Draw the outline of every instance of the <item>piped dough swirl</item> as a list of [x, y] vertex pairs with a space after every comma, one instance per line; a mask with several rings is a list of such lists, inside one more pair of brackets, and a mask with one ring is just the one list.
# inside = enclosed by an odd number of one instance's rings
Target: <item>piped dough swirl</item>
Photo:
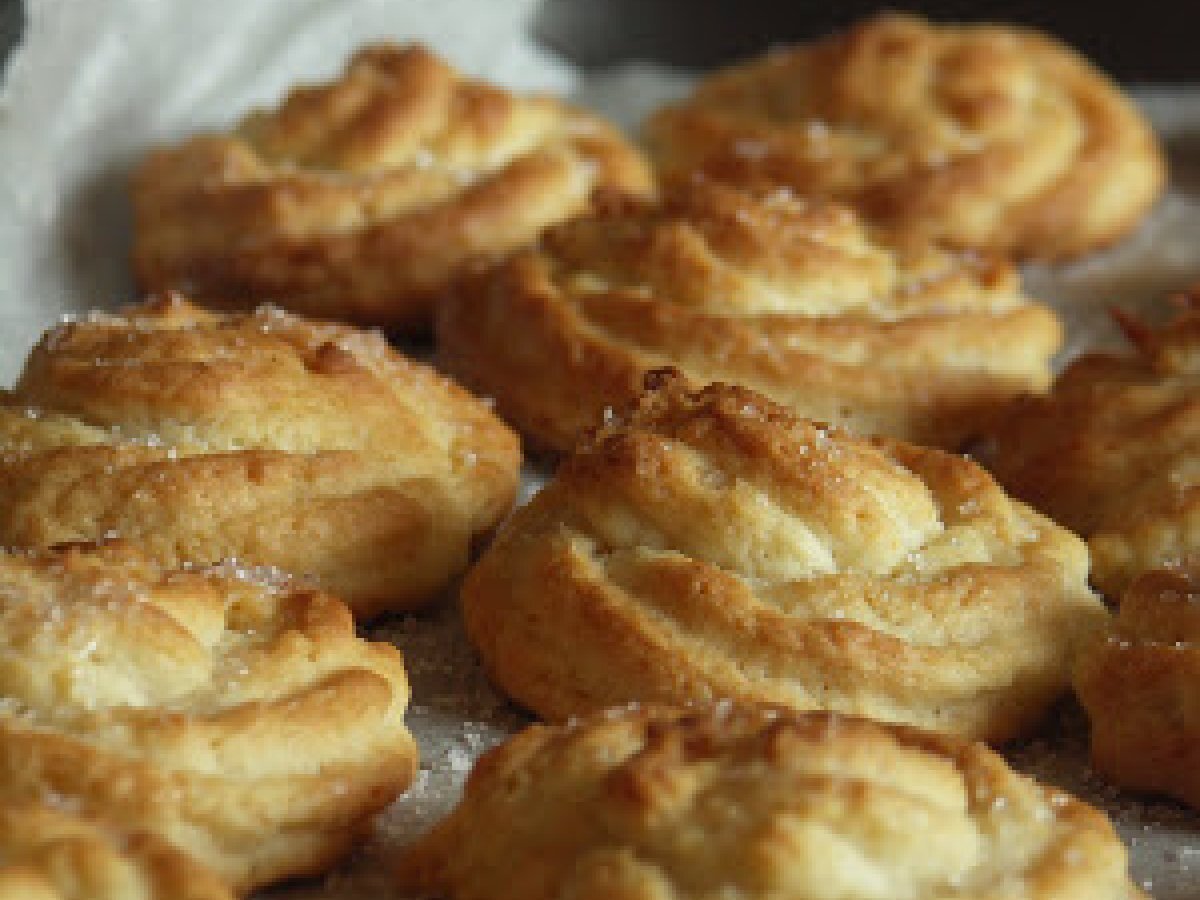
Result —
[[465, 581], [462, 594], [467, 630], [494, 679], [516, 700], [552, 720], [631, 700], [676, 702], [724, 697], [851, 712], [999, 741], [1027, 732], [1067, 685], [1077, 644], [1103, 626], [1107, 613], [1087, 587], [1087, 550], [1078, 538], [1005, 495], [984, 471], [967, 459], [880, 438], [869, 442], [797, 417], [752, 391], [718, 384], [691, 394], [676, 379], [655, 375], [656, 384], [630, 414], [603, 427], [566, 459], [550, 484], [514, 514]]
[[408, 784], [416, 770], [416, 749], [403, 718], [410, 693], [401, 656], [393, 646], [358, 639], [349, 610], [337, 599], [291, 583], [274, 571], [233, 567], [165, 569], [149, 561], [129, 544], [73, 545], [43, 554], [0, 553], [0, 797], [73, 803], [90, 815], [156, 835], [194, 856], [243, 891], [287, 877], [320, 872], [343, 854], [370, 819]]
[[439, 354], [446, 367], [473, 388], [497, 399], [498, 409], [539, 447], [565, 453], [583, 429], [598, 422], [605, 407], [622, 405], [638, 391], [645, 371], [669, 364], [700, 384], [724, 380], [754, 388], [803, 415], [843, 425], [860, 433], [879, 433], [952, 448], [1017, 393], [1044, 390], [1063, 330], [1053, 312], [1024, 295], [1016, 269], [1001, 260], [941, 251], [930, 244], [870, 227], [845, 206], [798, 197], [784, 188], [753, 194], [697, 179], [668, 186], [661, 202], [606, 196], [594, 214], [552, 229], [532, 248], [458, 289], [438, 313]]
[[135, 221], [134, 266], [144, 290], [182, 289], [208, 301], [248, 305], [267, 300], [313, 316], [427, 330], [432, 306], [448, 281], [477, 260], [500, 257], [535, 238], [542, 228], [583, 211], [596, 186], [648, 191], [651, 177], [637, 152], [605, 121], [547, 97], [517, 97], [496, 86], [464, 77], [424, 47], [378, 44], [358, 51], [339, 80], [295, 89], [277, 110], [251, 113], [232, 134], [203, 135], [150, 153], [137, 170], [133, 186]]
[[908, 14], [886, 13], [861, 21], [843, 33], [768, 55], [708, 76], [689, 99], [659, 111], [646, 126], [653, 157], [668, 175], [700, 169], [724, 181], [785, 183], [800, 192], [831, 196], [856, 205], [872, 219], [958, 246], [1042, 259], [1071, 258], [1116, 241], [1141, 219], [1167, 183], [1165, 157], [1148, 122], [1110, 79], [1066, 45], [1032, 29], [993, 24], [939, 25]]
[[621, 897], [666, 900], [750, 900], [787, 897], [796, 900], [1053, 900], [1146, 900], [1126, 874], [1125, 850], [1103, 813], [1014, 772], [988, 748], [949, 736], [843, 716], [716, 704], [681, 710], [650, 708], [613, 711], [562, 727], [534, 725], [483, 759], [470, 776], [463, 801], [447, 820], [406, 852], [400, 863], [400, 883], [455, 900], [518, 900], [553, 897], [593, 900]]
[[517, 438], [484, 405], [447, 379], [393, 351], [381, 334], [306, 320], [266, 306], [251, 314], [223, 316], [200, 310], [175, 294], [116, 315], [97, 314], [52, 328], [33, 351], [13, 391], [0, 393], [0, 546], [43, 547], [62, 542], [119, 536], [136, 540], [163, 564], [214, 563], [230, 558], [312, 576], [363, 615], [427, 603], [466, 567], [471, 541], [494, 526], [514, 501], [520, 462]]

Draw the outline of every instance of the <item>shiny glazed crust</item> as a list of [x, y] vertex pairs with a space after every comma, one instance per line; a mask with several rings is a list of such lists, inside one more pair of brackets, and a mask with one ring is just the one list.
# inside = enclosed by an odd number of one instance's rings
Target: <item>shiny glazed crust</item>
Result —
[[1146, 897], [1127, 878], [1124, 849], [1106, 818], [1094, 808], [1015, 773], [989, 749], [948, 736], [825, 713], [802, 713], [718, 705], [684, 710], [644, 709], [614, 712], [562, 727], [533, 726], [481, 760], [469, 779], [464, 799], [450, 817], [407, 852], [400, 865], [400, 883], [456, 900], [508, 900], [646, 898], [657, 900], [757, 900], [764, 897], [941, 900], [1080, 900], [1131, 900]]
[[598, 423], [606, 406], [620, 406], [636, 393], [647, 369], [676, 365], [697, 384], [727, 381], [751, 387], [805, 416], [844, 425], [859, 433], [880, 433], [952, 449], [986, 417], [1018, 393], [1044, 389], [1051, 379], [1049, 361], [1061, 341], [1061, 325], [1051, 311], [1023, 295], [1016, 269], [998, 260], [943, 252], [922, 240], [869, 228], [846, 207], [801, 199], [784, 189], [752, 194], [697, 179], [670, 186], [662, 203], [612, 196], [602, 199], [596, 214], [551, 229], [539, 244], [459, 288], [438, 311], [439, 356], [449, 370], [479, 392], [496, 398], [499, 411], [539, 448], [567, 452], [583, 428]]
[[1024, 258], [1060, 259], [1077, 256], [1113, 242], [1136, 224], [1166, 186], [1165, 157], [1147, 121], [1111, 81], [1070, 48], [1034, 30], [1002, 25], [936, 25], [906, 14], [881, 14], [821, 41], [770, 54], [705, 78], [691, 98], [659, 112], [647, 125], [652, 154], [668, 174], [699, 168], [722, 180], [783, 182], [804, 193], [822, 193], [856, 204], [871, 217], [959, 246], [1002, 252]]
[[1076, 690], [1091, 719], [1092, 763], [1100, 773], [1125, 788], [1168, 794], [1200, 809], [1200, 584], [1193, 573], [1158, 570], [1139, 575], [1122, 597], [1119, 613], [1109, 633], [1082, 652], [1075, 678]]
[[0, 546], [33, 546], [118, 535], [136, 540], [164, 565], [236, 559], [313, 576], [364, 616], [428, 602], [466, 565], [472, 538], [490, 529], [512, 505], [520, 466], [518, 439], [480, 402], [448, 380], [392, 351], [381, 335], [306, 320], [269, 308], [231, 317], [207, 313], [172, 295], [116, 316], [98, 314], [54, 327], [33, 351], [13, 392], [0, 393]]
[[233, 900], [234, 894], [211, 872], [164, 841], [145, 833], [129, 834], [116, 827], [79, 817], [65, 810], [34, 802], [5, 803], [0, 799], [0, 900]]
[[403, 720], [409, 691], [401, 656], [392, 645], [358, 640], [349, 610], [339, 600], [280, 580], [274, 572], [227, 567], [168, 570], [151, 563], [127, 544], [96, 546], [73, 545], [48, 554], [0, 554], [0, 797], [66, 799], [94, 816], [163, 838], [221, 874], [240, 892], [290, 876], [320, 872], [342, 856], [370, 818], [410, 783], [418, 755]]
[[1074, 360], [1046, 396], [1023, 398], [994, 422], [976, 453], [1010, 491], [1089, 540], [1094, 584], [1115, 601], [1139, 573], [1162, 566], [1200, 564], [1200, 480], [1195, 463], [1200, 456], [1200, 313], [1196, 297], [1179, 297], [1180, 302], [1192, 305], [1168, 325], [1155, 331], [1127, 318], [1122, 320], [1137, 349], [1133, 354], [1093, 352]]
[[132, 181], [135, 218], [134, 266], [143, 289], [181, 288], [206, 301], [252, 306], [265, 299], [311, 315], [415, 329], [428, 329], [432, 304], [447, 282], [473, 261], [498, 257], [532, 240], [543, 227], [581, 212], [598, 185], [644, 192], [651, 182], [643, 160], [607, 122], [548, 98], [519, 98], [499, 88], [463, 77], [423, 47], [380, 44], [359, 51], [336, 82], [294, 89], [277, 111], [251, 113], [231, 135], [203, 135], [149, 154]]
[[870, 442], [796, 418], [759, 394], [719, 384], [690, 394], [674, 378], [653, 376], [658, 382], [632, 412], [609, 423], [565, 460], [551, 483], [512, 516], [463, 584], [462, 597], [467, 631], [494, 680], [516, 700], [552, 721], [632, 700], [674, 703], [720, 697], [829, 709], [916, 724], [999, 742], [1027, 732], [1067, 685], [1077, 643], [1102, 626], [1107, 614], [1086, 586], [1087, 550], [1076, 537], [1004, 495], [983, 470], [965, 458], [882, 439]]

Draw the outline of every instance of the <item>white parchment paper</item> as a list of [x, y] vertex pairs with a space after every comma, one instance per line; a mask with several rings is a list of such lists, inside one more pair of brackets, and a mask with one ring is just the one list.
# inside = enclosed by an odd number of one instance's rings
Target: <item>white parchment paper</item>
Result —
[[[12, 61], [0, 97], [0, 382], [12, 383], [32, 342], [62, 314], [115, 306], [134, 297], [128, 266], [129, 222], [126, 188], [129, 169], [150, 145], [234, 122], [253, 106], [272, 105], [296, 82], [327, 79], [364, 42], [385, 38], [425, 41], [463, 69], [517, 89], [565, 93], [633, 128], [653, 107], [686, 91], [690, 76], [638, 64], [586, 79], [536, 46], [527, 33], [536, 0], [38, 0], [29, 0], [26, 38]], [[422, 768], [414, 787], [381, 817], [375, 835], [346, 865], [325, 879], [271, 890], [270, 897], [353, 900], [397, 897], [387, 875], [390, 859], [450, 808], [475, 757], [527, 721], [489, 687], [463, 637], [452, 590], [445, 604], [428, 614], [398, 618], [372, 627], [372, 637], [392, 641], [404, 649], [414, 688], [410, 722], [422, 750]], [[1161, 319], [1164, 294], [1200, 280], [1200, 90], [1200, 86], [1133, 91], [1170, 147], [1173, 189], [1144, 227], [1107, 253], [1064, 267], [1031, 266], [1025, 271], [1032, 292], [1056, 307], [1068, 323], [1069, 338], [1060, 363], [1088, 347], [1120, 343], [1106, 310], [1114, 304]], [[1085, 725], [1078, 710], [1068, 706], [1040, 737], [1009, 754], [1020, 767], [1074, 791], [1110, 811], [1130, 848], [1135, 876], [1160, 900], [1200, 898], [1200, 816], [1170, 802], [1146, 801], [1114, 790], [1095, 777], [1086, 766]], [[537, 487], [539, 474], [527, 472], [526, 489]]]

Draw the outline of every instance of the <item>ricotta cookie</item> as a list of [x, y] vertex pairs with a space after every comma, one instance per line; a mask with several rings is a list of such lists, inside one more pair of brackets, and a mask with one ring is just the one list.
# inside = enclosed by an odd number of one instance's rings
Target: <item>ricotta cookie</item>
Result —
[[1156, 331], [1123, 316], [1122, 320], [1137, 349], [1133, 354], [1091, 352], [1073, 361], [1046, 396], [1023, 398], [988, 427], [988, 435], [975, 450], [1006, 488], [1087, 539], [1091, 550], [1093, 582], [1115, 601], [1140, 572], [1161, 567], [1200, 565], [1200, 362], [1200, 308], [1195, 297], [1182, 299], [1193, 304], [1168, 325]]
[[1122, 597], [1119, 613], [1109, 633], [1082, 653], [1074, 684], [1091, 722], [1091, 745], [1094, 768], [1116, 783], [1134, 789], [1166, 793], [1200, 809], [1200, 582], [1195, 573], [1158, 570], [1140, 575]]
[[647, 125], [652, 154], [668, 174], [699, 168], [724, 180], [781, 182], [803, 193], [819, 193], [854, 203], [871, 217], [954, 245], [1040, 259], [1072, 258], [1113, 242], [1137, 224], [1166, 186], [1164, 154], [1148, 122], [1112, 81], [1067, 46], [1031, 29], [994, 24], [936, 25], [909, 14], [881, 14], [821, 41], [774, 52], [707, 77], [691, 98], [657, 113]]
[[79, 817], [64, 809], [36, 802], [6, 803], [0, 799], [0, 900], [235, 900], [231, 891], [212, 873], [164, 841], [144, 833], [129, 834], [120, 828]]
[[163, 569], [121, 543], [96, 547], [76, 545], [43, 554], [0, 553], [0, 797], [68, 799], [88, 814], [161, 837], [219, 873], [239, 892], [295, 875], [317, 874], [343, 855], [374, 814], [405, 788], [416, 771], [416, 748], [403, 720], [410, 693], [400, 653], [391, 645], [360, 640], [344, 603], [255, 570], [224, 568]]
[[582, 429], [599, 421], [605, 407], [622, 405], [637, 393], [646, 370], [671, 364], [700, 384], [723, 380], [751, 387], [806, 416], [840, 424], [860, 433], [879, 433], [952, 449], [1014, 395], [1046, 388], [1051, 380], [1050, 362], [1063, 332], [1054, 313], [1025, 296], [1014, 266], [975, 254], [951, 255], [925, 241], [869, 227], [845, 206], [795, 197], [786, 188], [752, 194], [695, 178], [669, 187], [662, 203], [610, 196], [598, 203], [597, 213], [551, 229], [540, 243], [458, 289], [439, 310], [438, 345], [443, 364], [475, 390], [496, 398], [499, 411], [541, 449], [567, 452]]
[[505, 515], [515, 497], [520, 463], [518, 439], [484, 404], [437, 373], [392, 351], [381, 335], [302, 319], [267, 307], [250, 314], [224, 316], [205, 312], [174, 295], [117, 315], [97, 314], [52, 328], [33, 351], [13, 391], [0, 393], [0, 546], [45, 547], [56, 543], [118, 536], [134, 539], [165, 566], [232, 559], [312, 576], [363, 616], [427, 603], [466, 567], [471, 542]]
[[503, 255], [535, 238], [542, 228], [584, 211], [593, 188], [605, 186], [640, 192], [650, 189], [650, 175], [639, 154], [605, 121], [549, 98], [525, 98], [463, 76], [423, 47], [380, 44], [359, 51], [338, 81], [295, 89], [277, 110], [251, 113], [231, 134], [204, 135], [149, 153], [132, 179], [135, 222], [134, 268], [144, 290], [182, 289], [206, 301], [252, 306], [265, 299], [311, 315], [413, 329], [428, 329], [432, 304], [449, 280], [474, 262]]
[[887, 900], [983, 900], [1002, 896], [1014, 900], [1148, 900], [1127, 875], [1125, 849], [1102, 812], [1014, 772], [992, 750], [954, 737], [826, 713], [798, 713], [720, 703], [695, 709], [632, 708], [558, 727], [534, 725], [482, 759], [471, 774], [458, 809], [407, 852], [400, 864], [401, 884], [455, 900], [529, 900], [533, 898], [697, 900], [765, 898]]
[[1102, 627], [1108, 614], [1087, 586], [1087, 551], [1081, 540], [1005, 495], [983, 470], [965, 458], [884, 439], [868, 441], [800, 419], [750, 390], [717, 384], [691, 394], [669, 376], [654, 375], [651, 389], [630, 412], [614, 419], [564, 461], [551, 482], [513, 515], [463, 584], [462, 597], [467, 631], [494, 680], [519, 702], [551, 721], [634, 700], [676, 703], [725, 697], [861, 714], [999, 742], [1026, 733], [1068, 685], [1077, 645]]

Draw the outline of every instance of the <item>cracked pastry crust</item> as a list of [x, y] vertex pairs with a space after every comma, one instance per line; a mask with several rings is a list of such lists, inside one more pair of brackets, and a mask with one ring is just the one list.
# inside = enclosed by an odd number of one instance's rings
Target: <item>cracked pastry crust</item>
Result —
[[151, 153], [138, 168], [132, 185], [135, 220], [134, 267], [145, 290], [182, 289], [205, 301], [250, 306], [265, 299], [313, 316], [427, 330], [432, 305], [449, 280], [475, 261], [500, 257], [535, 238], [541, 228], [584, 211], [593, 188], [604, 186], [646, 192], [651, 178], [640, 156], [607, 122], [548, 98], [519, 98], [499, 88], [462, 76], [424, 47], [379, 44], [358, 51], [338, 81], [295, 89], [277, 110], [251, 113], [231, 135], [204, 135]]
[[495, 397], [499, 411], [540, 449], [567, 452], [583, 429], [599, 422], [605, 407], [622, 405], [636, 394], [647, 369], [676, 366], [698, 384], [724, 380], [754, 388], [806, 416], [840, 424], [860, 433], [879, 433], [952, 449], [1016, 394], [1044, 389], [1051, 380], [1049, 361], [1061, 342], [1062, 328], [1052, 311], [1024, 296], [1016, 268], [998, 260], [944, 252], [923, 240], [870, 228], [849, 209], [833, 203], [798, 198], [785, 189], [752, 193], [695, 178], [666, 188], [662, 203], [612, 195], [599, 200], [595, 214], [550, 229], [539, 244], [455, 290], [439, 309], [437, 335], [442, 364], [476, 391]]
[[1112, 243], [1137, 224], [1166, 186], [1165, 157], [1149, 124], [1113, 82], [1070, 48], [1035, 30], [995, 24], [935, 25], [911, 14], [880, 14], [824, 40], [776, 52], [708, 76], [690, 99], [659, 111], [646, 126], [652, 155], [667, 174], [701, 169], [716, 177], [736, 181], [770, 181], [852, 202], [872, 218], [955, 245], [1038, 259], [1072, 258]]
[[161, 568], [127, 544], [71, 545], [46, 553], [0, 553], [0, 797], [69, 800], [88, 814], [166, 839], [221, 875], [239, 892], [291, 876], [318, 873], [340, 858], [376, 813], [411, 782], [418, 754], [403, 718], [410, 693], [400, 653], [393, 646], [358, 639], [348, 607], [331, 597], [289, 582], [272, 572], [226, 567]]
[[1022, 398], [993, 422], [977, 448], [978, 456], [1010, 491], [1089, 540], [1093, 582], [1108, 598], [1117, 599], [1139, 573], [1163, 566], [1193, 566], [1200, 562], [1200, 447], [1200, 297], [1193, 293], [1175, 298], [1186, 307], [1172, 322], [1156, 330], [1121, 315], [1119, 319], [1136, 348], [1133, 354], [1091, 352], [1073, 361], [1045, 396]]
[[1119, 612], [1107, 634], [1082, 651], [1075, 675], [1075, 688], [1091, 722], [1091, 752], [1094, 768], [1117, 784], [1133, 789], [1165, 793], [1200, 809], [1200, 582], [1195, 571], [1157, 570], [1141, 574], [1122, 596]]
[[484, 404], [442, 376], [394, 352], [380, 334], [305, 320], [266, 306], [253, 313], [225, 316], [204, 312], [174, 294], [117, 315], [97, 314], [52, 328], [35, 349], [13, 391], [0, 393], [0, 546], [38, 547], [116, 535], [136, 540], [164, 565], [237, 559], [313, 576], [364, 616], [428, 602], [465, 568], [472, 539], [492, 528], [511, 506], [519, 479], [519, 441]]
[[64, 809], [37, 802], [0, 802], [0, 900], [233, 900], [234, 896], [216, 875], [164, 841], [144, 832], [131, 834], [118, 827], [80, 817]]
[[467, 632], [493, 679], [514, 699], [551, 721], [632, 700], [675, 703], [721, 697], [841, 711], [915, 724], [998, 742], [1026, 733], [1067, 686], [1077, 645], [1102, 626], [1108, 614], [1087, 587], [1087, 549], [1075, 536], [1006, 496], [985, 472], [966, 458], [883, 439], [868, 441], [796, 417], [750, 390], [717, 384], [691, 394], [675, 378], [657, 372], [636, 408], [602, 428], [563, 462], [553, 480], [510, 518], [464, 582], [462, 600]]
[[681, 710], [650, 708], [618, 710], [564, 726], [533, 725], [483, 758], [469, 777], [463, 800], [450, 816], [406, 853], [399, 866], [400, 884], [456, 900], [653, 898], [657, 900], [748, 900], [765, 897], [942, 900], [980, 900], [1002, 896], [1016, 900], [1146, 900], [1126, 874], [1126, 851], [1102, 812], [1019, 774], [988, 748], [946, 735], [837, 715], [718, 704]]

